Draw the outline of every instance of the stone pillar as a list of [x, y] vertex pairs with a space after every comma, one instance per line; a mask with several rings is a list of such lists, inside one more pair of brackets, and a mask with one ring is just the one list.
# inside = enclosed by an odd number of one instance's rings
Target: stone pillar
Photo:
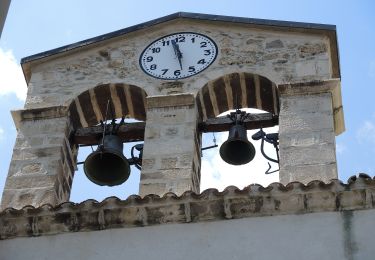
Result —
[[148, 194], [156, 194], [161, 196], [168, 192], [172, 192], [179, 195], [186, 191], [190, 190], [199, 193], [200, 179], [200, 136], [197, 130], [197, 116], [194, 96], [191, 94], [181, 94], [177, 95], [157, 96], [147, 97], [147, 116], [145, 132], [143, 157], [140, 186], [139, 192], [142, 197]]
[[61, 107], [51, 107], [47, 108], [26, 110], [12, 111], [13, 118], [16, 124], [18, 133], [2, 197], [1, 208], [13, 207], [18, 209], [27, 205], [31, 205], [37, 207], [43, 204], [47, 204], [55, 205], [69, 200], [70, 191], [74, 172], [75, 152], [72, 152], [67, 138], [70, 132], [69, 127], [69, 122], [65, 108]]
[[341, 98], [336, 98], [340, 95], [340, 87], [338, 79], [329, 81], [288, 84], [279, 86], [280, 96], [279, 132], [280, 148], [280, 182], [284, 184], [294, 181], [298, 181], [306, 184], [314, 180], [320, 180], [328, 183], [332, 179], [338, 179], [335, 146], [335, 133], [338, 134], [344, 131], [343, 113], [341, 103]]

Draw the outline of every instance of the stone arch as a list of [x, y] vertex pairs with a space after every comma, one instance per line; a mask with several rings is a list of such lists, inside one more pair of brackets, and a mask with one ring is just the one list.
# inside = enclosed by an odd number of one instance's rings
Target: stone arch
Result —
[[108, 100], [110, 101], [110, 105], [113, 110], [114, 118], [120, 118], [123, 116], [128, 116], [140, 120], [145, 121], [146, 117], [145, 105], [147, 93], [141, 88], [134, 85], [130, 85], [122, 83], [112, 83], [108, 84], [102, 84], [83, 92], [72, 101], [69, 107], [70, 116], [74, 128], [92, 126], [97, 124], [105, 118], [106, 109]]
[[207, 83], [201, 88], [196, 97], [197, 106], [200, 119], [204, 121], [209, 118], [215, 117], [222, 113], [231, 109], [235, 109], [237, 101], [237, 99], [239, 108], [247, 107], [250, 108], [255, 108], [267, 111], [275, 115], [279, 115], [279, 96], [276, 84], [265, 77], [256, 74], [240, 72], [242, 73], [233, 73], [224, 75]]

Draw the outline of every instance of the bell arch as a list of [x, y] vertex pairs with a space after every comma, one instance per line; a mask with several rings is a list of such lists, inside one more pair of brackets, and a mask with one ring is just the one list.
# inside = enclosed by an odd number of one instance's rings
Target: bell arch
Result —
[[226, 111], [234, 109], [238, 106], [238, 108], [257, 108], [271, 113], [274, 115], [278, 115], [280, 110], [278, 90], [276, 84], [267, 78], [257, 74], [242, 72], [237, 72], [235, 73], [227, 74], [208, 82], [201, 88], [196, 97], [196, 101], [199, 117], [203, 121], [209, 118], [213, 118]]
[[[220, 161], [226, 162], [233, 171], [243, 172], [243, 170], [234, 167], [244, 165], [256, 159], [255, 165], [259, 166], [261, 153], [255, 151], [255, 147], [247, 130], [253, 130], [278, 125], [278, 119], [280, 111], [279, 91], [275, 83], [264, 76], [248, 72], [232, 72], [234, 73], [225, 74], [204, 84], [197, 94], [196, 101], [197, 111], [200, 123], [199, 132], [201, 148], [214, 147], [207, 143], [207, 139], [211, 137], [208, 132], [229, 132], [221, 136], [217, 136], [219, 141], [218, 144], [219, 148], [216, 156], [220, 156]], [[255, 117], [248, 117], [244, 123], [239, 125], [233, 124], [233, 120], [222, 114], [232, 111], [237, 108], [244, 112], [243, 108], [251, 108], [258, 109], [259, 112], [252, 112]], [[201, 170], [205, 173], [199, 175], [202, 176], [201, 189], [209, 188], [205, 182], [210, 178], [207, 175], [207, 170], [202, 163]], [[247, 180], [250, 183], [259, 178], [260, 173], [256, 172], [255, 177], [253, 173]], [[225, 136], [225, 142], [221, 143], [223, 136]], [[233, 185], [240, 185], [237, 183], [230, 183]], [[216, 146], [216, 136], [214, 143]], [[264, 114], [260, 115], [265, 112], [269, 112]]]
[[[109, 190], [101, 188], [101, 186], [110, 186], [124, 185], [122, 189], [129, 186], [128, 179], [133, 183], [139, 182], [139, 172], [132, 177], [131, 174], [129, 159], [130, 143], [144, 140], [137, 137], [135, 141], [132, 137], [127, 136], [128, 130], [123, 131], [119, 128], [113, 132], [113, 128], [109, 126], [108, 120], [116, 119], [116, 124], [120, 127], [121, 123], [125, 127], [132, 127], [136, 124], [143, 124], [143, 133], [144, 131], [144, 122], [133, 122], [134, 120], [141, 121], [146, 121], [146, 111], [145, 107], [147, 94], [143, 89], [137, 86], [123, 83], [111, 83], [98, 85], [81, 93], [72, 100], [68, 108], [71, 126], [75, 131], [75, 138], [78, 131], [85, 131], [90, 130], [90, 138], [91, 144], [87, 144], [78, 138], [71, 139], [71, 145], [77, 159], [81, 157], [78, 163], [83, 165], [81, 171], [86, 173], [74, 181], [72, 176], [71, 184], [74, 196], [79, 197], [79, 201], [90, 198], [84, 195], [78, 195], [77, 190], [78, 185], [84, 184], [92, 190], [102, 193], [107, 193], [107, 196], [114, 196]], [[107, 124], [106, 137], [102, 139], [103, 128], [97, 124], [107, 119]], [[103, 140], [104, 148], [100, 153], [101, 162], [98, 162], [98, 156], [99, 146], [95, 147]], [[123, 120], [118, 119], [123, 117], [131, 119], [123, 124]], [[114, 190], [116, 196], [120, 196], [118, 190]], [[136, 131], [142, 131], [141, 127]], [[94, 168], [99, 170], [93, 172]], [[108, 173], [112, 174], [103, 174], [103, 172]], [[101, 132], [98, 134], [97, 129]]]
[[111, 109], [113, 114], [113, 118], [130, 117], [145, 122], [146, 116], [145, 106], [147, 94], [143, 89], [137, 86], [120, 83], [111, 83], [109, 84], [102, 84], [83, 92], [73, 99], [69, 106], [70, 118], [74, 128], [92, 126], [97, 124], [105, 118], [108, 100], [109, 100]]

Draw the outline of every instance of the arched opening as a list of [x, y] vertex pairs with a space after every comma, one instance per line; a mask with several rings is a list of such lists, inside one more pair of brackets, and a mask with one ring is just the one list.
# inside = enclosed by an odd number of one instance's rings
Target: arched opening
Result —
[[232, 73], [213, 80], [204, 85], [197, 95], [197, 103], [199, 116], [202, 121], [215, 117], [226, 111], [237, 108], [254, 108], [263, 110], [275, 115], [279, 115], [279, 96], [276, 84], [265, 77], [259, 75], [248, 73]]
[[114, 116], [114, 118], [120, 118], [123, 116], [136, 119], [142, 121], [146, 119], [145, 104], [146, 92], [141, 88], [133, 85], [129, 85], [121, 83], [116, 84], [105, 84], [97, 86], [82, 93], [72, 101], [69, 107], [71, 121], [74, 128], [93, 126], [97, 124], [104, 119], [106, 113], [108, 100]]
[[[197, 95], [196, 99], [200, 121], [206, 128], [201, 128], [202, 140], [202, 148], [212, 145], [215, 137], [218, 148], [203, 151], [203, 155], [201, 169], [201, 191], [210, 188], [216, 188], [221, 190], [230, 185], [234, 185], [241, 188], [252, 183], [257, 183], [266, 185], [272, 182], [278, 181], [278, 173], [270, 174], [265, 174], [266, 171], [271, 172], [279, 167], [276, 163], [270, 162], [271, 168], [268, 165], [260, 150], [260, 142], [252, 140], [251, 136], [261, 128], [267, 133], [273, 133], [278, 132], [278, 128], [277, 123], [279, 111], [279, 98], [277, 86], [271, 81], [265, 77], [259, 75], [248, 73], [232, 73], [213, 80], [204, 85]], [[255, 158], [249, 163], [241, 166], [235, 166], [224, 162], [219, 154], [219, 148], [223, 142], [227, 140], [228, 136], [228, 126], [207, 127], [208, 122], [215, 122], [211, 120], [214, 119], [224, 118], [236, 108], [251, 114], [260, 115], [269, 115], [270, 121], [260, 121], [248, 122], [246, 126], [247, 130], [247, 137], [254, 146], [256, 150]], [[277, 158], [274, 147], [264, 144], [264, 150], [270, 157]]]
[[[120, 138], [124, 144], [123, 149], [123, 154], [128, 159], [132, 158], [130, 152], [132, 147], [137, 144], [143, 142], [143, 133], [132, 134], [132, 130], [130, 130], [130, 136], [128, 130], [140, 125], [138, 128], [144, 130], [144, 122], [146, 118], [145, 101], [147, 94], [142, 88], [132, 85], [119, 83], [117, 84], [106, 84], [97, 86], [82, 93], [72, 101], [69, 108], [71, 123], [76, 133], [75, 138], [71, 143], [75, 148], [75, 152], [77, 157], [77, 168], [72, 185], [70, 200], [74, 202], [80, 202], [90, 198], [94, 198], [99, 201], [111, 196], [115, 196], [124, 199], [130, 195], [138, 193], [138, 189], [140, 177], [140, 171], [135, 167], [131, 166], [131, 172], [129, 177], [125, 182], [120, 185], [112, 187], [104, 186], [100, 186], [88, 180], [84, 172], [82, 163], [86, 160], [87, 156], [97, 149], [98, 142], [102, 135], [103, 123], [110, 127], [110, 122], [114, 122], [118, 125], [124, 117], [124, 124], [120, 127], [127, 127], [127, 131], [120, 130], [116, 133]], [[76, 136], [79, 131], [88, 132], [87, 136]]]

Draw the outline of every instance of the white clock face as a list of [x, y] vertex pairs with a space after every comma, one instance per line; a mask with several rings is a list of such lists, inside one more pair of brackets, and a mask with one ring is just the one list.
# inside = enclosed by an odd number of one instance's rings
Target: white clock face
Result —
[[214, 41], [205, 35], [188, 32], [182, 32], [168, 35], [156, 40], [146, 47], [142, 53], [139, 61], [141, 68], [149, 75], [156, 78], [170, 80], [180, 79], [192, 76], [202, 71], [212, 64], [216, 58], [217, 54], [217, 47]]

